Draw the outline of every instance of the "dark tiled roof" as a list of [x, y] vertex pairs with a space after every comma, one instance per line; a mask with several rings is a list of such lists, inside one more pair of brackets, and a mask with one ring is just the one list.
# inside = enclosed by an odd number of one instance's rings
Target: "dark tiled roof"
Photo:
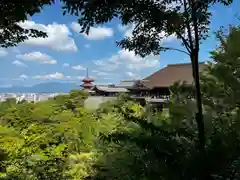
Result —
[[119, 85], [116, 86], [119, 87], [132, 88], [134, 86], [137, 81], [138, 80], [124, 80], [122, 81], [121, 81]]
[[93, 84], [91, 83], [84, 83], [80, 86], [85, 87], [93, 87]]
[[86, 77], [81, 80], [84, 82], [93, 82], [94, 80], [95, 79], [88, 77]]
[[[192, 84], [193, 83], [192, 68], [191, 64], [189, 63], [185, 64], [171, 64], [166, 67], [162, 69], [143, 79], [144, 80], [143, 84], [149, 88], [164, 87], [169, 87], [174, 83], [178, 81], [184, 81], [188, 84]], [[199, 63], [199, 70], [200, 72], [204, 70], [205, 64], [203, 63]]]
[[129, 91], [125, 88], [116, 87], [112, 87], [106, 86], [97, 85], [93, 88], [96, 90], [102, 91], [105, 92], [127, 92]]

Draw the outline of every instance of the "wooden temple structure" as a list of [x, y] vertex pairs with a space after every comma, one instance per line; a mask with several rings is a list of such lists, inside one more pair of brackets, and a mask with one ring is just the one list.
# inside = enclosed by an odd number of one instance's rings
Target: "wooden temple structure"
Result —
[[88, 72], [88, 67], [86, 70], [86, 77], [82, 79], [82, 82], [81, 87], [82, 87], [84, 91], [91, 92], [92, 92], [92, 88], [95, 86], [93, 85], [94, 79], [89, 77]]
[[[132, 80], [122, 81], [117, 85], [97, 85], [92, 88], [93, 94], [91, 95], [100, 96], [116, 96], [120, 93], [126, 93], [130, 94], [132, 98], [136, 100], [143, 105], [148, 102], [153, 105], [162, 106], [166, 106], [169, 98], [170, 92], [168, 88], [176, 82], [185, 82], [186, 84], [193, 85], [192, 67], [190, 63], [185, 64], [170, 64], [164, 68], [160, 70], [141, 80]], [[199, 72], [203, 72], [205, 65], [204, 63], [199, 63]]]

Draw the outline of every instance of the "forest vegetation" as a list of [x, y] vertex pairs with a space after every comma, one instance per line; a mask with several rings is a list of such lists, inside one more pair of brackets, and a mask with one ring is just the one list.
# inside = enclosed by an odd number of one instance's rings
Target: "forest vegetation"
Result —
[[211, 59], [208, 63], [206, 69], [201, 75], [201, 81], [206, 140], [206, 161], [201, 165], [199, 159], [203, 156], [198, 150], [198, 129], [195, 119], [196, 101], [190, 97], [194, 97], [194, 88], [189, 88], [183, 83], [175, 83], [171, 88], [171, 95], [168, 113], [164, 112], [152, 113], [148, 107], [142, 107], [124, 94], [120, 95], [116, 100], [103, 103], [99, 109], [92, 111], [84, 108], [83, 103], [89, 94], [79, 90], [73, 90], [67, 95], [60, 95], [46, 101], [34, 103], [24, 101], [18, 102], [14, 99], [8, 99], [0, 104], [0, 168], [1, 174], [0, 179], [6, 180], [15, 179], [30, 180], [69, 179], [138, 180], [150, 180], [161, 179], [165, 180], [190, 179], [202, 179], [199, 169], [204, 165], [208, 175], [214, 180], [227, 179], [240, 179], [240, 155], [239, 150], [240, 142], [240, 127], [239, 123], [240, 117], [239, 101], [240, 77], [239, 62], [240, 52], [238, 48], [240, 44], [240, 27], [232, 27], [226, 34], [221, 31], [216, 35], [220, 43], [218, 48], [211, 52]]
[[[115, 18], [119, 19], [123, 25], [136, 24], [132, 37], [128, 37], [117, 43], [119, 47], [132, 51], [143, 57], [150, 55], [159, 55], [161, 51], [174, 50], [187, 54], [192, 64], [194, 83], [195, 87], [189, 87], [185, 82], [177, 82], [170, 88], [171, 94], [168, 112], [152, 113], [149, 106], [143, 107], [136, 103], [125, 94], [121, 94], [116, 100], [105, 103], [94, 112], [83, 107], [84, 101], [89, 95], [79, 90], [73, 90], [67, 95], [61, 95], [46, 101], [34, 103], [24, 101], [18, 102], [12, 98], [0, 103], [0, 179], [7, 180], [15, 179], [20, 180], [72, 180], [84, 179], [97, 180], [180, 180], [205, 180], [240, 179], [240, 133], [240, 105], [240, 71], [239, 67], [240, 61], [240, 27], [234, 25], [225, 32], [221, 30], [215, 34], [220, 46], [211, 52], [211, 58], [207, 64], [205, 71], [200, 74], [198, 68], [200, 45], [208, 36], [211, 13], [208, 8], [217, 3], [229, 6], [233, 0], [120, 0], [80, 0], [76, 1], [62, 0], [64, 13], [79, 17], [78, 23], [82, 26], [82, 32], [88, 33], [92, 26], [108, 22]], [[15, 46], [30, 37], [47, 37], [46, 33], [32, 29], [28, 30], [21, 28], [18, 23], [39, 12], [46, 5], [50, 5], [55, 2], [51, 0], [39, 0], [28, 2], [18, 3], [2, 0], [0, 4], [2, 18], [0, 22], [0, 47], [7, 47]], [[176, 49], [172, 47], [162, 47], [161, 39], [174, 34], [183, 44], [184, 49]], [[176, 6], [169, 6], [174, 2]]]

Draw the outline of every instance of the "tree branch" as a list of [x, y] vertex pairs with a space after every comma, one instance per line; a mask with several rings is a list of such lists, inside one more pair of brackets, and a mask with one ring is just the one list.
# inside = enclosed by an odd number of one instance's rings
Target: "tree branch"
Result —
[[[190, 24], [189, 16], [187, 10], [186, 0], [184, 0], [184, 10], [185, 16], [187, 20], [187, 24], [186, 22], [188, 37], [190, 45], [190, 49], [193, 49], [193, 45], [192, 34]], [[189, 0], [189, 4], [190, 6], [190, 2]]]
[[191, 53], [191, 49], [189, 44], [185, 38], [181, 35], [182, 34], [176, 31], [177, 36], [179, 36], [183, 42], [183, 43], [185, 46], [189, 54]]
[[[182, 36], [181, 32], [178, 32], [180, 31], [176, 28], [175, 27], [175, 32], [177, 36], [181, 39], [189, 54], [187, 55], [190, 55], [192, 49], [191, 48], [189, 44], [186, 39]], [[168, 26], [166, 23], [165, 26]], [[184, 53], [186, 53], [185, 51]]]
[[184, 53], [188, 55], [189, 57], [190, 55], [191, 54], [183, 50], [175, 48], [167, 47], [163, 47], [163, 49], [168, 50], [172, 50]]
[[195, 47], [198, 52], [199, 50], [199, 38], [198, 25], [197, 18], [196, 16], [198, 8], [197, 6], [199, 3], [200, 2], [195, 2], [192, 6], [192, 11], [193, 25], [195, 36]]

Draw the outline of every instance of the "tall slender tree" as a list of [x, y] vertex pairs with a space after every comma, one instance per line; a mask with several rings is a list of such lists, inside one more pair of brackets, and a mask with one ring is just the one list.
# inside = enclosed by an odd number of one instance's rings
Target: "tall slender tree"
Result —
[[[120, 47], [132, 51], [141, 56], [144, 57], [148, 55], [159, 55], [160, 51], [173, 50], [185, 53], [190, 57], [192, 65], [192, 72], [194, 79], [196, 91], [196, 103], [197, 105], [196, 120], [198, 126], [199, 142], [199, 150], [204, 153], [205, 141], [204, 128], [204, 124], [202, 112], [202, 107], [200, 86], [199, 79], [199, 70], [198, 63], [200, 43], [207, 38], [207, 34], [209, 29], [210, 19], [211, 14], [209, 11], [209, 7], [216, 3], [220, 3], [226, 5], [230, 5], [233, 0], [77, 0], [73, 1], [67, 0], [61, 0], [65, 3], [64, 10], [64, 14], [69, 13], [73, 15], [79, 16], [78, 22], [82, 27], [81, 33], [88, 33], [91, 27], [97, 24], [102, 24], [110, 21], [115, 18], [119, 18], [123, 25], [134, 24], [135, 26], [132, 37], [127, 37], [116, 44]], [[163, 47], [161, 42], [164, 37], [174, 35], [182, 42], [182, 44], [185, 49], [177, 49], [173, 47]]]

